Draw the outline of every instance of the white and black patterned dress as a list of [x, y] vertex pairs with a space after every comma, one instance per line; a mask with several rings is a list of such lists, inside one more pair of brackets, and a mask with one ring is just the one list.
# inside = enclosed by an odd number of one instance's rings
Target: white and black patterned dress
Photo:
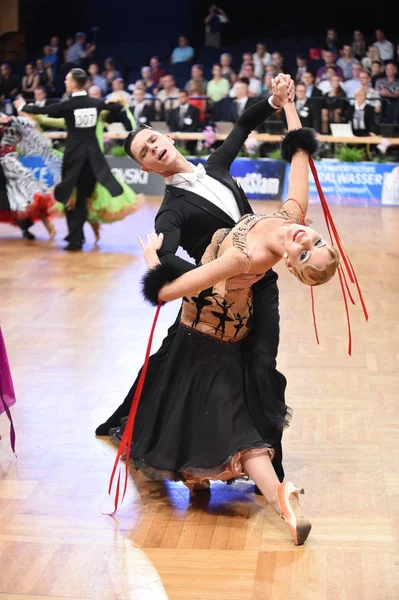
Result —
[[53, 203], [48, 186], [36, 179], [32, 172], [22, 165], [18, 158], [17, 145], [21, 155], [40, 155], [46, 160], [47, 166], [52, 173], [55, 180], [59, 180], [60, 174], [61, 162], [52, 151], [51, 146], [47, 139], [39, 133], [35, 125], [30, 119], [23, 117], [11, 117], [11, 122], [0, 130], [0, 166], [2, 171], [0, 184], [3, 190], [0, 196], [0, 221], [13, 223], [16, 219], [27, 218], [37, 219], [40, 213], [45, 214], [48, 206]]

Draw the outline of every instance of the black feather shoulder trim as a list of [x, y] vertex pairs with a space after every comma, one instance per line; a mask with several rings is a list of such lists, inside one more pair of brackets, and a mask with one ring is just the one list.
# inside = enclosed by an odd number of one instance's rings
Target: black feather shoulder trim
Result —
[[290, 163], [295, 153], [298, 149], [302, 149], [309, 153], [311, 157], [319, 150], [319, 143], [317, 139], [315, 130], [310, 128], [299, 128], [301, 129], [291, 130], [286, 134], [281, 143], [281, 156], [284, 161]]
[[141, 280], [142, 294], [147, 301], [154, 306], [158, 306], [158, 295], [163, 286], [174, 281], [179, 275], [174, 267], [170, 265], [164, 265], [160, 264], [153, 269], [148, 270]]

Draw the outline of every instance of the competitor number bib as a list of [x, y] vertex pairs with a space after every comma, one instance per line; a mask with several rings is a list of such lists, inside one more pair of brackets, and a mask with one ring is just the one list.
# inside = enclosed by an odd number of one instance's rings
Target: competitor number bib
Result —
[[75, 126], [77, 128], [84, 128], [95, 127], [97, 120], [97, 112], [96, 108], [85, 108], [79, 109], [74, 110]]

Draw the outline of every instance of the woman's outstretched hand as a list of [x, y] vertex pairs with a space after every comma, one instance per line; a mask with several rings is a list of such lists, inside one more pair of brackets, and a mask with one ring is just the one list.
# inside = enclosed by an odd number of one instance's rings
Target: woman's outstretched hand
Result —
[[158, 257], [157, 252], [162, 246], [164, 237], [162, 233], [158, 234], [154, 233], [147, 235], [147, 244], [138, 236], [138, 240], [143, 250], [143, 255], [149, 269], [155, 268], [160, 262]]

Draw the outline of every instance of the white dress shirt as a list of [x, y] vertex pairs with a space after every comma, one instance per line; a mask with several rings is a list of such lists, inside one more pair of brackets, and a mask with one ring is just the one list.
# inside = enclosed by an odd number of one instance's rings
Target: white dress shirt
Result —
[[215, 179], [206, 174], [204, 166], [201, 163], [193, 167], [193, 172], [189, 172], [179, 173], [165, 179], [167, 184], [176, 187], [193, 192], [209, 201], [232, 218], [236, 224], [241, 216], [237, 203], [231, 190]]

